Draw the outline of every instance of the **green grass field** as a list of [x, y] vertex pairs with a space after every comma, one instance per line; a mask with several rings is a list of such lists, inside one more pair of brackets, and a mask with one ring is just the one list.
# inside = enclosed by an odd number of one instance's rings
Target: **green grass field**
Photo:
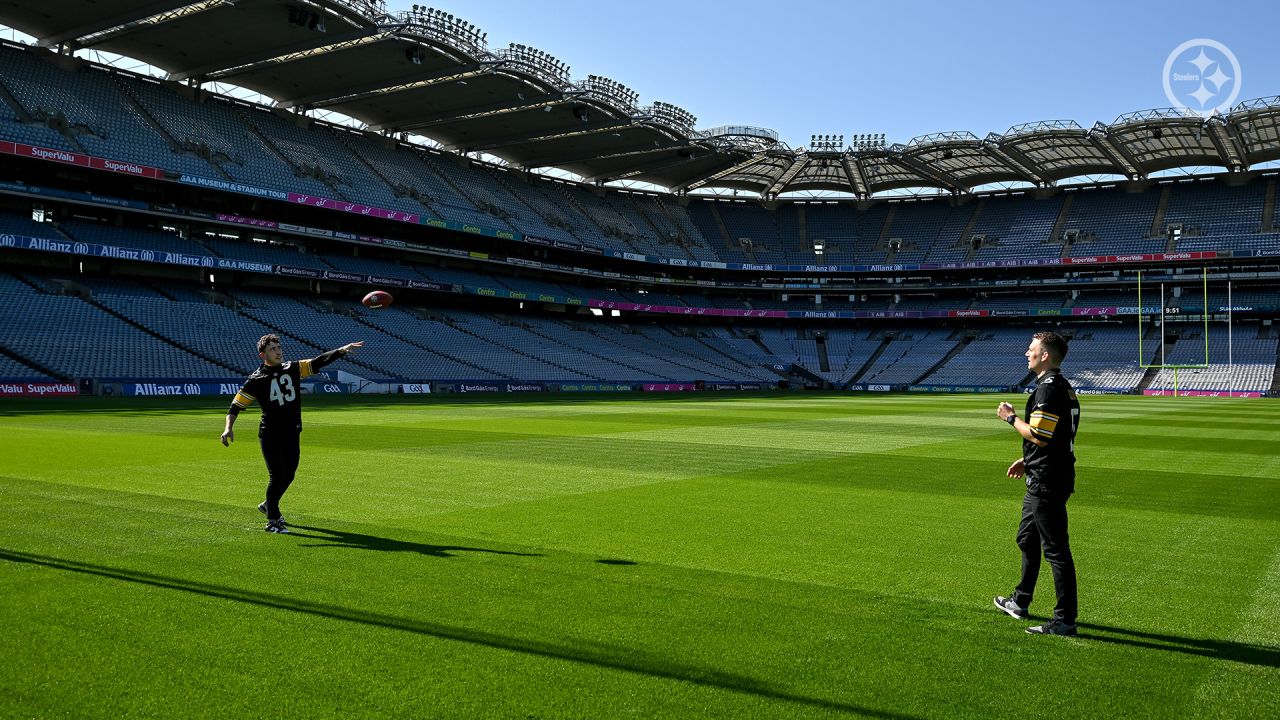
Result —
[[[1020, 451], [1015, 433], [993, 416], [1000, 397], [718, 396], [706, 398], [540, 399], [524, 402], [308, 400], [300, 474], [282, 506], [296, 534], [268, 535], [256, 509], [266, 481], [249, 411], [230, 450], [218, 444], [225, 402], [53, 401], [0, 406], [0, 717], [552, 718], [825, 717], [940, 718], [1280, 717], [1280, 404], [1270, 401], [1085, 396], [1071, 524], [1081, 588], [1081, 638], [1032, 637], [990, 603], [1016, 583], [1019, 557], [1013, 539], [1023, 490], [1003, 472]], [[1047, 616], [1054, 598], [1047, 564], [1032, 615]]]

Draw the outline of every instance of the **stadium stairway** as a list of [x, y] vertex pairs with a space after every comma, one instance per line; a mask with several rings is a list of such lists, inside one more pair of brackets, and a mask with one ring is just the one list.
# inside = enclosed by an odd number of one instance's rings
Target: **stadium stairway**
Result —
[[972, 334], [966, 334], [963, 338], [936, 363], [925, 371], [921, 376], [913, 380], [911, 384], [920, 384], [928, 377], [944, 366], [948, 362], [967, 347], [976, 337]]
[[1084, 241], [1078, 239], [1073, 241], [1069, 241], [1063, 236], [1060, 241], [1061, 243], [1061, 252], [1059, 256], [1061, 258], [1070, 258], [1073, 250], [1075, 243]]
[[[655, 362], [691, 371], [694, 373], [685, 377], [697, 377], [705, 372], [704, 369], [682, 362], [680, 357], [668, 357], [652, 352], [648, 352], [646, 348], [630, 345], [620, 342], [593, 328], [587, 328], [589, 333], [603, 343], [618, 348], [624, 354], [640, 355], [652, 358]], [[672, 381], [677, 381], [681, 378], [669, 376], [661, 376]], [[622, 332], [630, 334], [627, 330], [623, 329]], [[619, 328], [625, 328], [625, 326], [613, 326]]]
[[791, 376], [801, 378], [814, 383], [818, 384], [824, 388], [833, 385], [833, 383], [820, 375], [805, 367], [799, 363], [792, 364]]
[[[40, 225], [41, 229], [47, 229], [49, 233], [43, 237], [58, 240], [64, 240], [73, 243], [79, 242], [79, 239], [71, 235], [69, 231], [65, 230], [56, 222], [47, 222]], [[15, 272], [14, 275], [27, 284], [39, 291], [44, 292], [43, 288], [27, 279]]]
[[21, 103], [10, 91], [3, 82], [0, 82], [0, 101], [9, 107], [19, 121], [24, 124], [34, 124], [38, 122], [35, 119], [26, 109]]
[[811, 252], [813, 246], [808, 239], [807, 221], [806, 212], [806, 206], [802, 204], [797, 204], [796, 207], [798, 231], [798, 237], [800, 245], [799, 251], [810, 250]]
[[[645, 335], [655, 344], [671, 352], [668, 358], [688, 355], [685, 351], [678, 347], [665, 343], [658, 339], [651, 336]], [[731, 367], [712, 360], [708, 358], [701, 358], [708, 365], [713, 366], [719, 370], [726, 373], [725, 377], [730, 378], [735, 377], [735, 370]], [[673, 334], [669, 327], [665, 327], [661, 329], [669, 334]], [[741, 362], [735, 364], [741, 365]]]
[[347, 133], [337, 132], [333, 134], [338, 143], [350, 153], [351, 157], [369, 173], [390, 188], [397, 197], [408, 197], [434, 212], [438, 212], [427, 203], [426, 198], [420, 197], [421, 194], [410, 188], [398, 187], [396, 183], [369, 161], [365, 154], [356, 149]]
[[723, 219], [716, 206], [716, 203], [708, 201], [707, 206], [715, 222], [716, 226], [719, 230], [724, 243], [724, 247], [728, 248], [736, 245]]
[[36, 370], [48, 377], [65, 382], [72, 382], [74, 379], [63, 374], [56, 372], [49, 368], [25, 356], [0, 345], [0, 355], [8, 358], [28, 367]]
[[[644, 370], [617, 358], [608, 357], [595, 352], [586, 347], [573, 347], [577, 351], [608, 363], [628, 368], [639, 373], [638, 377], [644, 374]], [[557, 344], [562, 344], [560, 340], [551, 336], [538, 331], [534, 326], [527, 326], [524, 329], [531, 334]]]
[[1276, 232], [1279, 228], [1275, 225], [1274, 216], [1276, 201], [1276, 197], [1277, 183], [1275, 177], [1268, 179], [1265, 191], [1262, 220], [1260, 227], [1260, 233]]
[[55, 130], [70, 147], [76, 152], [82, 154], [89, 155], [93, 154], [79, 141], [74, 130], [66, 125], [65, 120], [52, 119], [47, 121], [47, 125], [50, 129]]
[[504, 189], [521, 207], [540, 219], [550, 227], [556, 227], [556, 221], [549, 217], [531, 202], [527, 199], [532, 191], [524, 192], [513, 186], [503, 176], [514, 177], [512, 173], [495, 171], [486, 166], [480, 166], [485, 176], [492, 179], [494, 183]]
[[538, 362], [558, 368], [572, 374], [581, 374], [589, 376], [596, 380], [601, 381], [605, 379], [587, 372], [562, 365], [547, 358], [541, 358], [511, 345], [507, 344], [496, 338], [487, 337], [472, 331], [466, 327], [465, 323], [457, 322], [450, 318], [444, 318], [444, 322], [454, 329], [483, 341], [503, 348], [511, 352], [531, 359]]
[[[408, 344], [421, 349], [425, 352], [438, 355], [463, 365], [476, 369], [478, 373], [477, 377], [486, 377], [495, 374], [493, 370], [487, 369], [438, 348], [431, 348], [424, 345], [407, 336], [398, 333], [387, 327], [376, 325], [358, 313], [353, 313], [350, 318], [378, 332], [387, 334]], [[413, 310], [400, 310], [421, 319], [431, 319], [425, 317], [421, 317]]]
[[[37, 293], [47, 293], [51, 291], [50, 288], [45, 287], [31, 278], [17, 271], [10, 270], [7, 274], [21, 283], [29, 287]], [[61, 233], [65, 238], [65, 234]]]
[[1269, 392], [1269, 397], [1276, 397], [1280, 396], [1280, 345], [1277, 345], [1277, 351], [1276, 364], [1274, 369], [1272, 383]]
[[692, 247], [706, 247], [704, 240], [700, 235], [696, 236], [690, 235], [695, 229], [678, 221], [676, 216], [671, 209], [666, 206], [661, 197], [656, 196], [652, 199], [663, 215], [677, 231], [679, 243], [692, 255]]
[[[1134, 390], [1140, 392], [1149, 388], [1156, 379], [1160, 371], [1160, 367], [1148, 367], [1142, 378]], [[1178, 338], [1175, 334], [1174, 336], [1166, 336], [1164, 339], [1163, 355], [1167, 356], [1171, 354]], [[1157, 365], [1156, 361], [1158, 357], [1152, 359], [1152, 364]]]
[[[654, 238], [660, 240], [667, 247], [673, 247], [677, 249], [689, 260], [699, 260], [689, 249], [687, 243], [683, 241], [679, 230], [673, 221], [664, 213], [656, 207], [656, 203], [648, 203], [642, 202], [632, 195], [625, 195], [620, 198], [622, 202], [627, 203], [632, 211], [652, 230]], [[668, 225], [665, 229], [656, 218], [665, 218]]]
[[[130, 109], [160, 138], [168, 145], [174, 154], [189, 154], [199, 156], [199, 153], [192, 153], [157, 120], [135, 96], [126, 83], [118, 76], [112, 75], [111, 80], [124, 104]], [[219, 174], [220, 178], [229, 181], [236, 180], [220, 166], [211, 156], [203, 158], [211, 168]]]
[[177, 342], [109, 306], [107, 306], [91, 296], [82, 298], [84, 301], [105, 313], [109, 314], [159, 340], [163, 343], [174, 347], [214, 365], [227, 369], [232, 376], [243, 375], [243, 369], [235, 367], [206, 354]]
[[[1164, 236], [1164, 231], [1163, 222], [1169, 203], [1172, 187], [1168, 185], [1162, 187], [1160, 196], [1149, 232], [1149, 236], [1154, 238]], [[1176, 251], [1176, 241], [1171, 238], [1164, 252], [1172, 252]]]
[[693, 247], [705, 248], [705, 244], [701, 240], [701, 236], [696, 240], [690, 234], [689, 229], [680, 223], [670, 209], [663, 203], [661, 198], [655, 197], [651, 198], [656, 208], [649, 211], [665, 219], [675, 231], [675, 236], [671, 239], [681, 247], [691, 256], [697, 258], [702, 257], [693, 252]]
[[601, 200], [614, 209], [621, 217], [630, 222], [639, 236], [649, 236], [644, 239], [655, 244], [665, 238], [665, 234], [636, 204], [628, 194], [616, 192], [610, 194], [606, 192], [606, 197]]
[[650, 210], [646, 209], [641, 203], [631, 196], [623, 196], [620, 201], [629, 203], [635, 214], [642, 219], [647, 226], [653, 233], [653, 237], [665, 241], [667, 247], [673, 247], [679, 250], [689, 260], [699, 260], [690, 251], [686, 244], [679, 241], [678, 232], [677, 237], [673, 237], [657, 223], [650, 214]]
[[[243, 109], [237, 105], [231, 107], [249, 134], [253, 135], [264, 147], [282, 163], [291, 169], [297, 177], [315, 177], [307, 173], [283, 151], [279, 148], [269, 135], [261, 130], [253, 121], [252, 117]], [[335, 182], [326, 176], [315, 178], [334, 193], [333, 199], [350, 202], [351, 198], [340, 190]]]
[[862, 376], [866, 373], [868, 369], [874, 367], [876, 362], [881, 355], [893, 341], [893, 337], [889, 336], [881, 336], [881, 343], [869, 357], [866, 361], [849, 379], [848, 383], [857, 383]]
[[979, 249], [978, 245], [972, 243], [971, 239], [974, 227], [976, 226], [982, 213], [986, 206], [987, 198], [984, 197], [979, 199], [965, 227], [962, 231], [960, 238], [960, 242], [969, 245], [965, 255], [963, 261], [967, 262], [973, 260]]
[[[595, 228], [600, 233], [600, 237], [611, 237], [617, 234], [611, 232], [597, 220], [596, 214], [587, 209], [578, 199], [574, 197], [573, 192], [560, 183], [552, 183], [553, 190], [557, 193], [557, 197], [562, 198], [582, 217], [587, 219]], [[627, 245], [631, 251], [645, 254], [640, 250], [636, 248], [624, 238], [617, 238]]]
[[[1050, 243], [1059, 242], [1063, 236], [1064, 229], [1065, 225], [1068, 220], [1075, 197], [1075, 193], [1067, 193], [1064, 198], [1063, 203], [1058, 213], [1057, 217], [1046, 241]], [[1069, 253], [1069, 247], [1067, 243], [1063, 242], [1062, 256], [1066, 257]]]
[[891, 261], [894, 254], [890, 248], [891, 235], [893, 223], [896, 217], [898, 206], [892, 204], [887, 213], [876, 243], [872, 248], [873, 252], [885, 252], [883, 259], [886, 262]]
[[752, 332], [754, 333], [749, 333], [747, 337], [753, 341], [767, 355], [772, 356], [774, 353], [768, 346], [764, 344], [758, 333]]
[[[745, 362], [743, 359], [735, 357], [727, 353], [711, 344], [706, 342], [701, 336], [693, 336], [698, 343], [706, 347], [721, 356], [726, 358], [731, 363], [735, 365], [741, 365], [750, 367], [750, 363]], [[759, 346], [759, 338], [752, 338]], [[732, 328], [729, 329], [732, 333]]]

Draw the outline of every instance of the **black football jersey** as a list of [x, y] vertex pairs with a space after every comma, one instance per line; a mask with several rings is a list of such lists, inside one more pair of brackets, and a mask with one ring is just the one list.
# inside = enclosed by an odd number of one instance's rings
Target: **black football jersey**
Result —
[[261, 407], [262, 412], [259, 430], [260, 435], [288, 432], [300, 432], [302, 428], [301, 415], [301, 381], [314, 374], [311, 360], [285, 362], [275, 367], [263, 364], [249, 376], [231, 403], [243, 409], [256, 401]]
[[1076, 393], [1058, 369], [1051, 369], [1041, 377], [1036, 388], [1029, 398], [1026, 406], [1025, 417], [1033, 435], [1041, 444], [1024, 439], [1023, 444], [1027, 485], [1037, 483], [1055, 493], [1068, 494], [1074, 492], [1075, 470], [1074, 441], [1080, 421], [1080, 406]]

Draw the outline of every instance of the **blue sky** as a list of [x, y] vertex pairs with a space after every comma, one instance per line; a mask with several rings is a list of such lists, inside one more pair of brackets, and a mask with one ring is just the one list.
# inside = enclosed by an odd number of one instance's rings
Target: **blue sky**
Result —
[[[1174, 1], [1038, 3], [1020, 2], [961, 3], [923, 0], [875, 3], [650, 0], [626, 3], [603, 0], [442, 0], [431, 5], [472, 23], [487, 33], [491, 51], [513, 42], [535, 46], [568, 63], [575, 81], [592, 74], [608, 76], [639, 92], [641, 106], [659, 100], [679, 105], [697, 116], [699, 129], [730, 123], [770, 127], [792, 146], [805, 145], [812, 133], [885, 133], [891, 143], [934, 132], [968, 130], [981, 137], [1027, 121], [1071, 119], [1087, 127], [1098, 121], [1110, 123], [1121, 113], [1170, 106], [1162, 82], [1165, 60], [1183, 42], [1203, 37], [1223, 43], [1237, 58], [1241, 72], [1239, 100], [1280, 94], [1280, 43], [1274, 42], [1280, 4], [1255, 1], [1217, 4]], [[411, 3], [392, 0], [390, 10], [405, 10]]]

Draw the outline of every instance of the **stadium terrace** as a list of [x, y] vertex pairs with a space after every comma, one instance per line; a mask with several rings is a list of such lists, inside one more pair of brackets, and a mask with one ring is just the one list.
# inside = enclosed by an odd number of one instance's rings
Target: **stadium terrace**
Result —
[[[794, 149], [768, 127], [700, 127], [692, 110], [641, 97], [615, 78], [571, 76], [566, 61], [526, 44], [491, 47], [482, 28], [433, 7], [390, 12], [381, 0], [19, 0], [0, 7], [0, 23], [35, 39], [0, 42], [0, 491], [0, 576], [6, 623], [0, 716], [277, 715], [307, 717], [985, 717], [1280, 716], [1280, 650], [1271, 631], [1280, 591], [1280, 497], [1274, 453], [1280, 388], [1280, 96], [1246, 100], [1208, 119], [1171, 108], [1131, 112], [1103, 124], [1051, 121], [890, 141], [882, 135], [820, 136]], [[1052, 330], [1070, 347], [1061, 374], [1081, 423], [1072, 541], [1082, 562], [1079, 636], [1032, 638], [1013, 622], [1048, 620], [1048, 570], [1031, 616], [990, 596], [1009, 589], [1017, 500], [1028, 490], [1015, 461], [1043, 375], [1028, 366], [1030, 336]], [[278, 452], [279, 428], [254, 432], [262, 406], [289, 407], [290, 454]], [[161, 78], [87, 59], [96, 50], [149, 64]], [[1064, 438], [1068, 404], [1036, 429]], [[298, 473], [286, 500], [261, 488]], [[226, 84], [261, 94], [264, 103], [219, 93]]]

